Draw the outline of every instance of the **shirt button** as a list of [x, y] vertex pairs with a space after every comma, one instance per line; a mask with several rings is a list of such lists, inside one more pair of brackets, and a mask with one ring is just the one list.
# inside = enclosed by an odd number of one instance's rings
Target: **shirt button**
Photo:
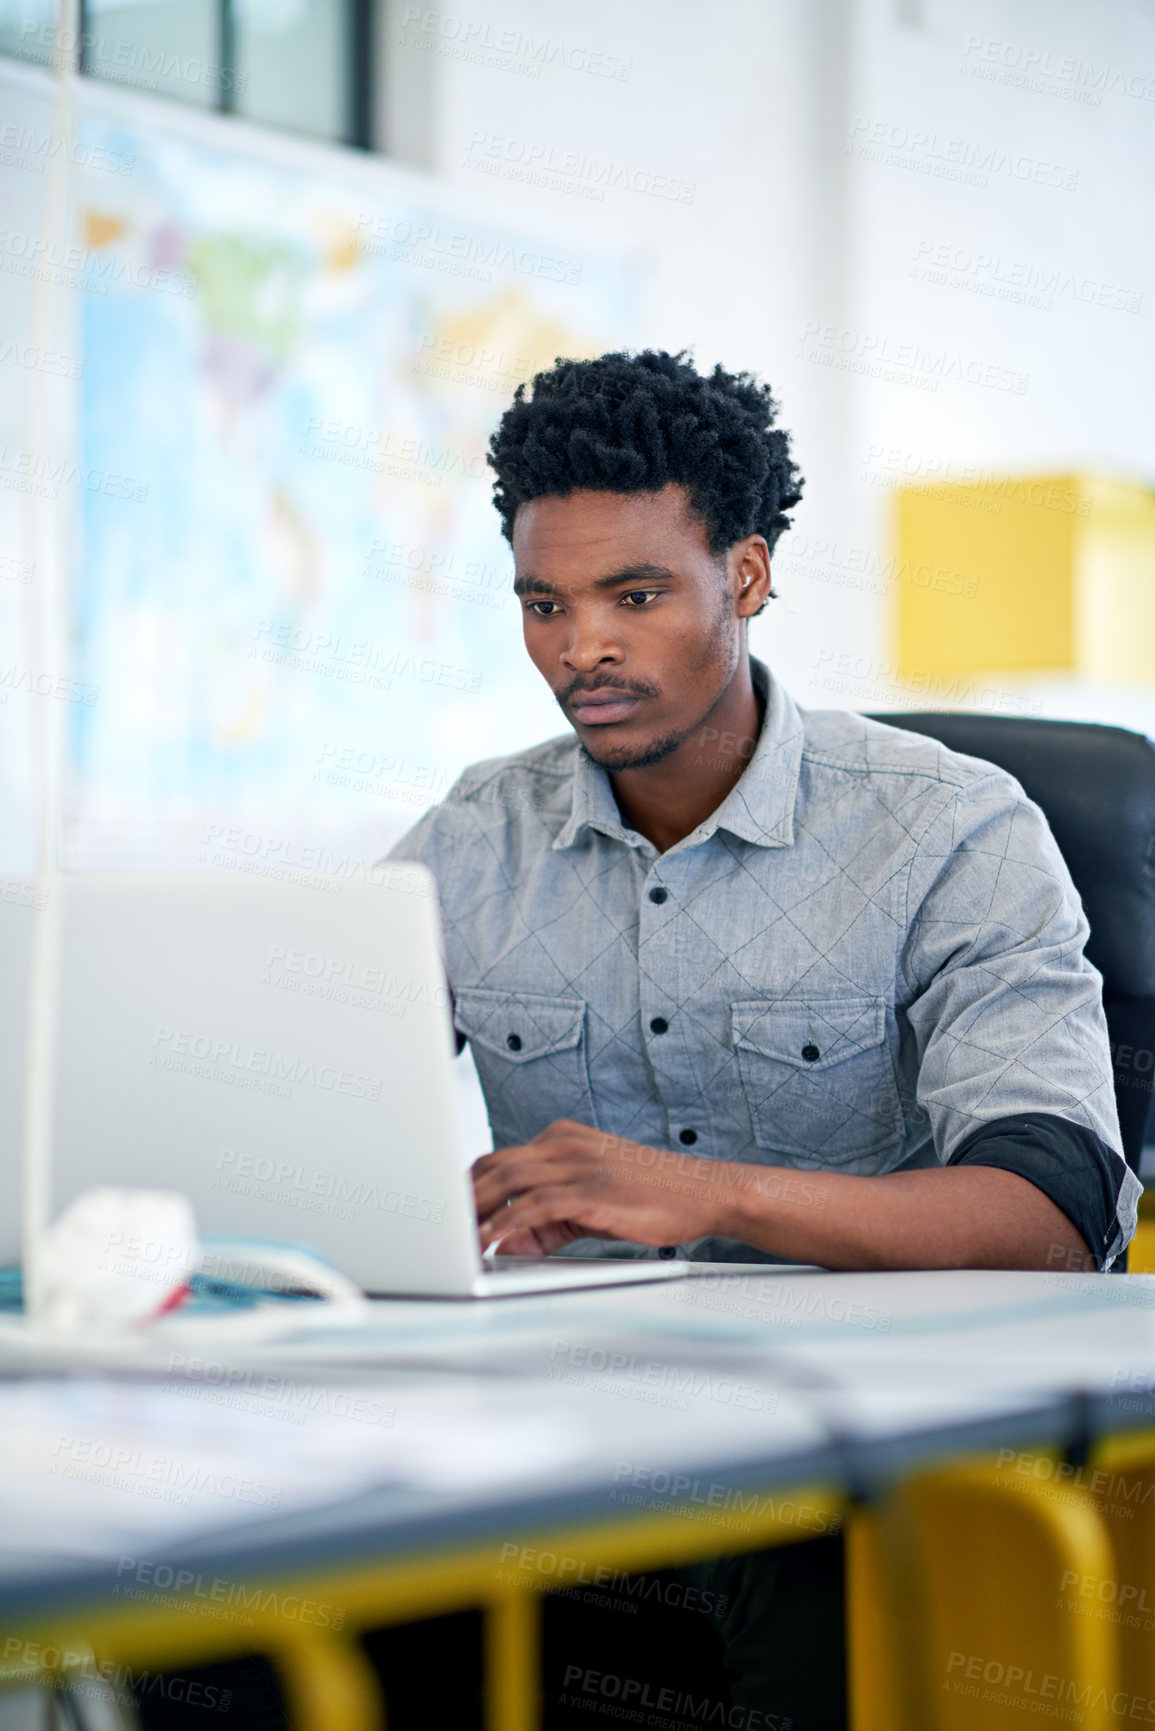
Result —
[[668, 890], [662, 887], [654, 887], [649, 892], [649, 898], [651, 902], [659, 905], [665, 902], [668, 898]]
[[519, 1051], [522, 1047], [522, 1039], [517, 1033], [510, 1033], [507, 1037], [507, 1046], [512, 1051]]
[[692, 1129], [688, 1128], [682, 1130], [679, 1135], [680, 1140], [685, 1146], [693, 1145], [697, 1140], [697, 1133]]
[[651, 1032], [658, 1035], [663, 1034], [667, 1031], [669, 1025], [667, 1020], [660, 1016], [652, 1018], [649, 1025]]
[[675, 1258], [677, 1254], [677, 1246], [664, 1246], [659, 1249], [658, 1254], [661, 1259], [669, 1260]]
[[813, 1062], [819, 1059], [821, 1054], [817, 1046], [810, 1041], [802, 1048], [801, 1057], [808, 1062]]

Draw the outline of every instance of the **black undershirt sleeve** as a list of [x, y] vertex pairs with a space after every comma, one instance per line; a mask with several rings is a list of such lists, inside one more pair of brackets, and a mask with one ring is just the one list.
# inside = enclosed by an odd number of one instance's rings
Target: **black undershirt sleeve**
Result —
[[1027, 1113], [987, 1122], [965, 1140], [948, 1160], [950, 1165], [968, 1164], [995, 1167], [1016, 1173], [1036, 1186], [1061, 1210], [1083, 1238], [1101, 1268], [1107, 1267], [1108, 1257], [1121, 1251], [1118, 1211], [1119, 1194], [1126, 1168], [1122, 1157], [1088, 1129], [1051, 1114]]

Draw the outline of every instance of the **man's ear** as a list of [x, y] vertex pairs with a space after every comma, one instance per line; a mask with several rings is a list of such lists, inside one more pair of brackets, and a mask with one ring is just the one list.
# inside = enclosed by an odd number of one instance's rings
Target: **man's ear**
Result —
[[734, 586], [734, 603], [737, 616], [748, 619], [761, 611], [767, 600], [773, 596], [769, 546], [762, 535], [752, 535], [735, 545], [730, 554]]

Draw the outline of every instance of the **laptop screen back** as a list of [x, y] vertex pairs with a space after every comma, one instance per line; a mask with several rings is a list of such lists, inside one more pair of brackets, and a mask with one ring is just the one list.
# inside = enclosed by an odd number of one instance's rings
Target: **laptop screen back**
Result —
[[201, 1231], [310, 1243], [367, 1290], [465, 1292], [478, 1263], [472, 1205], [457, 1139], [448, 994], [440, 961], [433, 880], [421, 867], [400, 864], [379, 868], [364, 882], [302, 876], [290, 883], [220, 874], [86, 874], [64, 879], [53, 1195], [54, 1214], [85, 1186], [97, 1183], [180, 1189], [191, 1198]]

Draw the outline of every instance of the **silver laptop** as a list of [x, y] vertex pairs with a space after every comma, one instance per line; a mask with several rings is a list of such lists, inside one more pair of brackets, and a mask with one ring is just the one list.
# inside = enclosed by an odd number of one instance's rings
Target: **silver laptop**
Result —
[[[468, 1163], [481, 1149], [462, 1148], [456, 1107], [449, 998], [441, 961], [433, 878], [408, 863], [374, 868], [362, 882], [293, 873], [291, 882], [233, 873], [92, 873], [59, 879], [62, 969], [57, 1033], [52, 1213], [93, 1183], [177, 1189], [190, 1196], [201, 1233], [307, 1243], [371, 1294], [474, 1298], [676, 1278], [687, 1266], [671, 1259], [481, 1258]], [[18, 1259], [18, 1075], [14, 1058], [3, 1077], [4, 1180], [0, 1205], [0, 1263]], [[0, 977], [13, 998], [13, 976], [26, 978], [31, 906], [10, 906], [0, 925]]]

